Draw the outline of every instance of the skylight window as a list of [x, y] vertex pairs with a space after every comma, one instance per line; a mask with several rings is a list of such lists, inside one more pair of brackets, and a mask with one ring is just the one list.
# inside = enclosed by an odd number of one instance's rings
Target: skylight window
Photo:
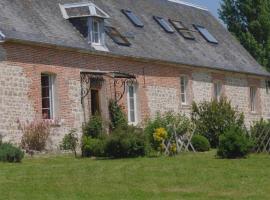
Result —
[[195, 38], [193, 34], [192, 35], [192, 31], [185, 27], [181, 21], [178, 21], [169, 19], [170, 22], [174, 27], [183, 37], [187, 39], [194, 40]]
[[140, 19], [131, 11], [129, 10], [125, 10], [123, 9], [122, 11], [129, 19], [135, 26], [139, 27], [143, 27], [144, 25]]
[[70, 4], [60, 4], [60, 8], [63, 16], [66, 20], [67, 19], [81, 17], [92, 17], [105, 18], [109, 18], [109, 15], [102, 10], [94, 4], [92, 3], [72, 3]]
[[168, 24], [166, 20], [160, 17], [155, 16], [153, 17], [157, 22], [166, 32], [170, 33], [174, 33], [174, 31], [170, 25]]
[[205, 39], [206, 40], [210, 43], [217, 44], [218, 44], [218, 41], [216, 39], [205, 27], [197, 25], [194, 25], [194, 26]]
[[114, 42], [120, 45], [126, 46], [130, 46], [131, 45], [129, 41], [128, 42], [127, 38], [120, 34], [118, 30], [116, 28], [109, 26], [105, 26], [105, 31]]

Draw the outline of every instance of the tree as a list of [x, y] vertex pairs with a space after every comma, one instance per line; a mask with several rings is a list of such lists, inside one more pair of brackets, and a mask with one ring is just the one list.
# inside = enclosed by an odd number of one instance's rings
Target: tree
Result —
[[264, 66], [270, 71], [270, 0], [222, 0], [221, 7], [219, 13], [220, 19], [222, 19], [227, 26], [228, 30], [235, 35], [240, 42], [259, 63]]

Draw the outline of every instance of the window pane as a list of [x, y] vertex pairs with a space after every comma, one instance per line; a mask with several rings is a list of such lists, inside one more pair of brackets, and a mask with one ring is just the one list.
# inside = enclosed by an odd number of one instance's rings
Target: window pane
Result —
[[133, 86], [128, 86], [128, 99], [129, 105], [128, 109], [129, 121], [131, 122], [135, 122], [136, 120], [136, 115], [135, 117], [136, 113], [135, 115], [136, 111], [135, 113], [136, 107], [135, 92], [135, 87]]
[[186, 102], [187, 104], [187, 96], [186, 92], [187, 88], [188, 81], [187, 83], [188, 79], [187, 78], [183, 76], [183, 77], [180, 78], [180, 82], [181, 94], [181, 102], [185, 104]]
[[122, 11], [129, 19], [135, 26], [139, 27], [143, 27], [144, 25], [141, 21], [132, 11], [126, 10], [122, 10]]
[[198, 25], [194, 25], [195, 27], [200, 33], [208, 42], [218, 44], [218, 42], [214, 36], [204, 27]]
[[49, 86], [49, 76], [45, 75], [42, 75], [41, 77], [41, 81], [42, 87]]
[[52, 108], [53, 104], [52, 97], [52, 77], [50, 75], [46, 75], [42, 74], [41, 77], [41, 86], [42, 92], [41, 90], [42, 108], [42, 115], [44, 119], [50, 119], [52, 116]]
[[130, 122], [135, 122], [135, 112], [134, 111], [130, 111]]
[[170, 33], [174, 33], [174, 31], [171, 27], [164, 19], [160, 17], [154, 16], [154, 18], [158, 23], [166, 32]]
[[250, 99], [251, 107], [251, 111], [255, 111], [255, 105], [256, 101], [255, 103], [256, 97], [256, 88], [252, 87], [250, 89]]
[[116, 43], [120, 45], [126, 46], [130, 46], [131, 45], [129, 41], [128, 42], [127, 38], [120, 34], [116, 28], [108, 26], [105, 26], [105, 30], [106, 32], [112, 40]]
[[51, 118], [50, 114], [50, 110], [48, 109], [43, 109], [42, 112], [42, 118], [45, 119], [50, 119]]

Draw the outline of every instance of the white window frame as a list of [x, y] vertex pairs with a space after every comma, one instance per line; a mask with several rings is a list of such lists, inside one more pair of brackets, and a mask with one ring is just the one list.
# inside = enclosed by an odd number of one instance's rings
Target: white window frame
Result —
[[[188, 105], [188, 91], [189, 79], [187, 75], [181, 75], [180, 78], [180, 97], [181, 105]], [[184, 79], [184, 85], [182, 85], [182, 79]], [[184, 91], [182, 91], [182, 86], [184, 86]], [[184, 102], [182, 96], [182, 95], [184, 95]]]
[[250, 86], [249, 90], [250, 96], [250, 108], [251, 112], [256, 112], [256, 108], [257, 94], [257, 88], [254, 86]]
[[[100, 21], [102, 20], [97, 18], [92, 17], [91, 21], [90, 19], [91, 26], [90, 26], [91, 28], [90, 32], [91, 36], [90, 37], [91, 39], [91, 43], [94, 45], [101, 45], [103, 44], [102, 39], [102, 31], [101, 33], [102, 27], [101, 28], [102, 24], [100, 24], [104, 22]], [[94, 23], [97, 23], [97, 30], [94, 30]], [[96, 36], [98, 36], [98, 42], [96, 42]]]
[[[48, 76], [49, 78], [49, 102], [50, 108], [49, 106], [50, 117], [47, 119], [55, 119], [55, 75], [43, 73], [42, 72], [41, 76]], [[42, 106], [42, 114], [44, 108]], [[43, 100], [43, 97], [41, 93], [41, 97]], [[43, 88], [41, 83], [41, 89]]]
[[[138, 123], [138, 113], [137, 108], [138, 110], [137, 105], [137, 86], [133, 84], [128, 84], [127, 87], [127, 97], [128, 113], [128, 123], [131, 125], [137, 125]], [[133, 93], [134, 107], [134, 122], [131, 121], [131, 115], [130, 117], [131, 112], [130, 103], [130, 92], [129, 87], [133, 87], [134, 95]]]
[[214, 81], [213, 84], [213, 91], [214, 99], [217, 99], [215, 100], [220, 101], [220, 99], [222, 95], [222, 93], [223, 85], [221, 81]]

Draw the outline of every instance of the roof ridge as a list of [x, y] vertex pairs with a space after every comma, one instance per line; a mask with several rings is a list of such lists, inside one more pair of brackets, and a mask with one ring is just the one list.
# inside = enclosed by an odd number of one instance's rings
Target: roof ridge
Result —
[[193, 3], [185, 2], [187, 1], [177, 0], [168, 0], [168, 1], [184, 5], [188, 6], [202, 10], [208, 11], [210, 10], [206, 7], [201, 6]]

